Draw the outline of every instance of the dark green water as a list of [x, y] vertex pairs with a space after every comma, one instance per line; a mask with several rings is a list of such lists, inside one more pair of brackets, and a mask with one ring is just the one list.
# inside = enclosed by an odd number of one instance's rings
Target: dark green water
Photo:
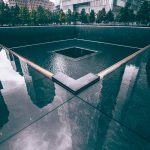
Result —
[[95, 41], [100, 41], [104, 42], [113, 43], [119, 44], [132, 46], [139, 47], [143, 47], [149, 44], [150, 42], [150, 28], [140, 27], [105, 27], [96, 27], [90, 26], [92, 27], [87, 26], [83, 27], [84, 26], [80, 26], [76, 28], [77, 36], [77, 38], [81, 39], [85, 39]]
[[149, 44], [150, 40], [150, 28], [142, 27], [105, 27], [85, 26], [51, 26], [49, 27], [12, 27], [0, 28], [0, 43], [3, 44], [8, 47], [11, 47], [23, 45], [32, 44], [44, 42], [56, 41], [60, 40], [77, 38], [78, 39], [82, 39], [98, 41], [126, 45], [139, 47], [143, 47]]
[[68, 27], [66, 26], [59, 27], [55, 26], [56, 27], [20, 27], [0, 28], [0, 43], [6, 45], [4, 46], [10, 47], [24, 45], [38, 43], [43, 42], [47, 42], [60, 40], [71, 39], [75, 37], [75, 31], [73, 26]]
[[[0, 28], [0, 43], [1, 43], [8, 47], [16, 47], [25, 45], [24, 47], [16, 48], [11, 48], [15, 51], [34, 62], [48, 70], [54, 73], [62, 72], [76, 79], [83, 76], [90, 72], [97, 73], [138, 50], [138, 48], [130, 48], [133, 47], [143, 47], [150, 43], [150, 28], [134, 27], [136, 28], [130, 27], [104, 27], [82, 26], [53, 26], [49, 27], [20, 27]], [[55, 53], [50, 53], [53, 51], [74, 46], [98, 51], [99, 53], [91, 57], [74, 62], [62, 56]], [[112, 43], [130, 46], [132, 47], [116, 46], [110, 44]], [[41, 45], [31, 45], [33, 44], [37, 44], [39, 43], [46, 43]], [[109, 45], [104, 42], [109, 42]], [[84, 40], [78, 40], [82, 38]], [[53, 42], [57, 40], [59, 42]], [[96, 40], [98, 42], [92, 42]], [[97, 43], [99, 42], [103, 42], [105, 43]], [[49, 41], [50, 43], [45, 44]], [[32, 46], [25, 46], [30, 45]]]
[[58, 85], [54, 83], [40, 74], [20, 60], [10, 55], [3, 50], [0, 51], [0, 65], [1, 75], [0, 73], [1, 88], [0, 92], [1, 94], [0, 101], [3, 107], [0, 110], [1, 115], [0, 120], [1, 125], [0, 132], [0, 149], [7, 150], [26, 149], [24, 150], [35, 149], [39, 150], [42, 149], [47, 150], [51, 149], [58, 150], [58, 149], [73, 150], [79, 149], [86, 150], [125, 149], [130, 149], [135, 150], [139, 149], [149, 150], [150, 146], [149, 142], [150, 131], [149, 129], [150, 123], [149, 119], [150, 115], [149, 109], [150, 103], [150, 85], [149, 81], [150, 73], [149, 62], [146, 58], [146, 55], [140, 56], [118, 69], [100, 81], [78, 95], [77, 96], [73, 95]]
[[69, 48], [61, 50], [55, 51], [58, 55], [59, 54], [70, 57], [71, 58], [76, 58], [74, 59], [79, 58], [80, 58], [84, 56], [87, 56], [91, 54], [96, 53], [95, 51], [92, 51], [85, 49], [74, 47], [73, 48]]
[[[32, 46], [13, 49], [15, 51], [21, 55], [36, 63], [46, 69], [54, 73], [55, 74], [59, 72], [62, 72], [72, 77], [73, 78], [77, 79], [90, 72], [95, 73], [97, 73], [110, 66], [129, 55], [138, 50], [138, 49], [122, 47], [118, 46], [108, 45], [99, 43], [95, 43], [76, 40], [70, 40], [72, 41], [67, 41], [55, 43], [46, 44], [42, 45]], [[64, 48], [73, 47], [75, 46], [92, 50], [96, 50], [97, 52], [96, 54], [88, 57], [87, 58], [76, 61], [69, 59], [63, 55], [60, 55], [56, 53], [53, 53], [53, 51], [58, 50]], [[73, 51], [72, 54], [74, 53]]]
[[[148, 52], [137, 57], [105, 77], [101, 80], [78, 95], [74, 95], [55, 83], [48, 79], [20, 60], [3, 49], [0, 52], [0, 150], [81, 150], [142, 150], [149, 150], [150, 148], [150, 86], [150, 59]], [[120, 44], [134, 46], [143, 47], [149, 43], [149, 28], [143, 28], [131, 30], [127, 28], [105, 28], [79, 27], [75, 30], [74, 26], [65, 27], [58, 27], [53, 31], [53, 27], [47, 27], [33, 28], [29, 27], [21, 28], [0, 28], [0, 43], [9, 47], [57, 40], [72, 39], [63, 41], [55, 42], [39, 45], [21, 47], [12, 49], [27, 58], [48, 70], [54, 73], [62, 72], [76, 79], [90, 72], [95, 73], [99, 72], [138, 50], [137, 48], [134, 48], [103, 43], [73, 39], [77, 37], [91, 40], [95, 40]], [[56, 50], [68, 48], [74, 46], [98, 51], [98, 54], [76, 61], [74, 61], [60, 54], [52, 53]]]

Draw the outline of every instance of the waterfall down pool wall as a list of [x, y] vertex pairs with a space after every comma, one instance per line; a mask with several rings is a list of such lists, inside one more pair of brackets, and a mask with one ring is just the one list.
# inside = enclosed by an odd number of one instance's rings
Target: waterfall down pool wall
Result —
[[8, 47], [12, 47], [26, 45], [38, 43], [48, 42], [62, 40], [68, 39], [72, 39], [75, 38], [76, 34], [74, 26], [44, 26], [38, 26], [36, 27], [4, 27], [0, 28], [0, 44], [2, 44]]
[[76, 28], [77, 38], [79, 39], [83, 39], [87, 40], [105, 42], [119, 44], [123, 45], [127, 45], [131, 46], [140, 47], [140, 48], [145, 46], [149, 44], [150, 44], [150, 28], [146, 27], [116, 27], [118, 26], [113, 27], [109, 26], [102, 27], [94, 26], [77, 26]]
[[69, 39], [74, 39], [74, 38], [87, 40], [105, 42], [118, 44], [131, 46], [140, 47], [140, 48], [150, 44], [150, 28], [144, 27], [114, 27], [108, 26], [104, 27], [92, 26], [75, 26], [71, 25], [73, 26], [51, 26], [41, 27], [43, 26], [35, 27], [1, 27], [0, 30], [0, 43], [8, 47], [12, 47], [16, 46], [32, 44], [39, 43], [54, 41]]

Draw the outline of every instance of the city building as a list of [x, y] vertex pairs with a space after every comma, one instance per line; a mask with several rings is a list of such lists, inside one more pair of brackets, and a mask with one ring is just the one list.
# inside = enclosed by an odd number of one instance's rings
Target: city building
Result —
[[115, 12], [119, 12], [118, 11], [120, 8], [125, 6], [126, 2], [127, 2], [131, 3], [134, 7], [134, 9], [136, 9], [138, 4], [139, 0], [61, 0], [61, 4], [60, 2], [61, 7], [65, 12], [69, 9], [73, 11], [82, 12], [80, 11], [84, 8], [88, 14], [91, 10], [93, 10], [97, 13], [98, 11], [103, 9], [104, 7], [107, 12], [111, 9]]
[[55, 9], [54, 8], [54, 3], [48, 0], [28, 0], [27, 5], [27, 6], [29, 9], [30, 10], [35, 10], [40, 6], [41, 6], [46, 9], [51, 10]]
[[11, 7], [17, 5], [20, 7], [25, 7], [27, 4], [27, 0], [4, 0], [4, 4], [5, 3], [9, 4], [7, 5]]
[[11, 8], [11, 6], [15, 6], [16, 4], [20, 7], [28, 7], [28, 8], [30, 11], [34, 9], [36, 9], [40, 6], [41, 6], [46, 9], [53, 10], [54, 8], [54, 3], [48, 0], [4, 0], [5, 4], [6, 2]]
[[60, 11], [61, 8], [60, 5], [56, 5], [54, 9], [54, 11]]

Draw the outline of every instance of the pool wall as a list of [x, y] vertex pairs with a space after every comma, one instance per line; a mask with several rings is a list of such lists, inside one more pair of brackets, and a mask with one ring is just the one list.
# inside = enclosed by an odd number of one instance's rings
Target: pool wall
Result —
[[[73, 41], [73, 44], [79, 44], [87, 41], [95, 45], [99, 42], [105, 42], [109, 43], [116, 44], [140, 47], [146, 47], [141, 49], [129, 56], [123, 59], [115, 64], [104, 70], [95, 75], [96, 74], [89, 73], [76, 79], [74, 79], [67, 75], [63, 73], [59, 74], [59, 71], [55, 74], [44, 69], [25, 58], [24, 58], [13, 51], [5, 47], [4, 48], [14, 55], [16, 56], [26, 63], [46, 76], [46, 77], [51, 78], [57, 83], [69, 90], [73, 93], [76, 94], [82, 90], [93, 84], [99, 80], [99, 77], [102, 78], [108, 74], [109, 74], [132, 59], [136, 56], [142, 53], [150, 48], [150, 46], [144, 46], [149, 44], [149, 39], [150, 33], [149, 35], [150, 28], [133, 28], [131, 31], [131, 27], [103, 27], [83, 26], [53, 26], [49, 27], [30, 27], [0, 28], [0, 35], [2, 35], [0, 43], [9, 47], [21, 46], [25, 45], [30, 45], [38, 43], [52, 42], [52, 44], [57, 45], [61, 40], [65, 40], [67, 47], [68, 45], [68, 40]], [[102, 48], [102, 46], [97, 46], [98, 49]], [[31, 49], [32, 51], [32, 46], [29, 46]], [[56, 42], [53, 41], [60, 41]], [[103, 45], [107, 46], [106, 44]], [[42, 50], [43, 52], [43, 47]]]
[[74, 26], [54, 26], [44, 27], [40, 26], [38, 27], [6, 27], [0, 28], [0, 44], [2, 44], [9, 48], [12, 47], [25, 45], [29, 45], [31, 44], [47, 42], [56, 41], [68, 39], [72, 39], [76, 37], [76, 34]]
[[105, 42], [131, 46], [142, 48], [150, 43], [150, 28], [146, 27], [114, 27], [108, 26], [104, 27], [90, 26], [48, 26], [44, 27], [41, 26], [37, 27], [6, 27], [0, 28], [0, 44], [2, 44], [8, 47], [27, 45], [38, 43], [48, 42], [55, 41], [70, 39], [75, 39], [73, 38], [92, 41]]
[[150, 45], [150, 28], [146, 27], [115, 27], [107, 26], [103, 27], [85, 26], [78, 26], [77, 28], [76, 26], [77, 38], [80, 39], [95, 41], [98, 41], [112, 43], [123, 45], [125, 45], [137, 47], [141, 48], [147, 46], [149, 43]]

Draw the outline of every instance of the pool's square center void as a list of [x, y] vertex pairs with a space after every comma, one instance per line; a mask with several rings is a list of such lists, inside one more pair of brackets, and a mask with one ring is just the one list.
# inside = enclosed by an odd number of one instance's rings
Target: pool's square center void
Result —
[[73, 48], [69, 48], [56, 51], [56, 53], [67, 56], [68, 57], [75, 59], [80, 58], [85, 56], [89, 56], [96, 53], [96, 51], [86, 49], [75, 47], [71, 47]]

